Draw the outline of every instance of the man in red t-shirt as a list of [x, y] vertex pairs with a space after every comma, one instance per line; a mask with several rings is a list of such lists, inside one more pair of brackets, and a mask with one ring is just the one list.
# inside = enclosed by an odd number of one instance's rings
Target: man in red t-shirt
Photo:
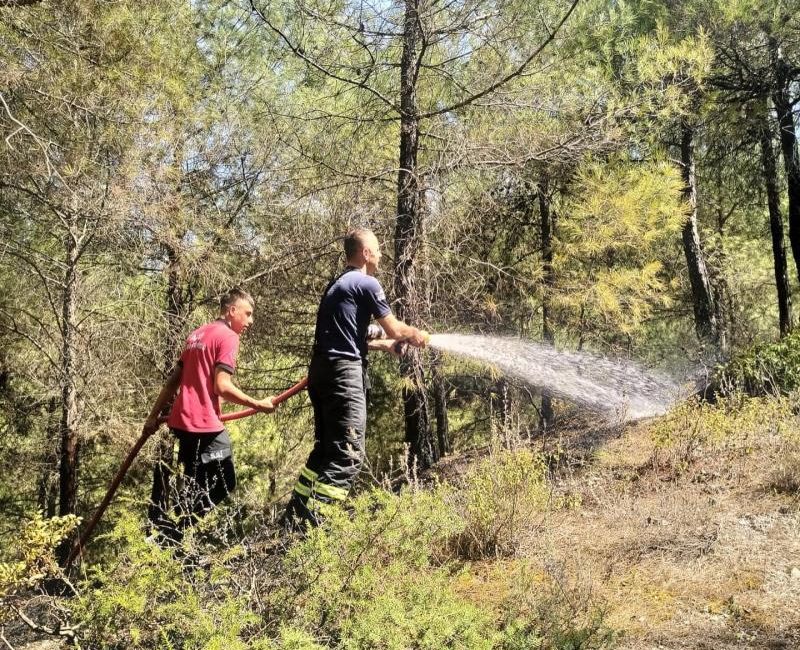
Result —
[[203, 516], [232, 492], [236, 485], [230, 438], [221, 420], [220, 398], [267, 413], [275, 411], [271, 398], [259, 400], [249, 396], [234, 385], [231, 378], [235, 370], [240, 336], [253, 322], [254, 301], [249, 294], [239, 289], [232, 289], [220, 300], [220, 318], [195, 329], [187, 339], [179, 361], [160, 393], [143, 427], [143, 434], [150, 435], [157, 430], [159, 415], [174, 398], [167, 424], [179, 440], [178, 458], [184, 470], [185, 485], [177, 504], [175, 522], [164, 512], [166, 501], [166, 479], [158, 466], [154, 478], [153, 497], [149, 517], [164, 536], [173, 541], [180, 541], [183, 529], [196, 519]]

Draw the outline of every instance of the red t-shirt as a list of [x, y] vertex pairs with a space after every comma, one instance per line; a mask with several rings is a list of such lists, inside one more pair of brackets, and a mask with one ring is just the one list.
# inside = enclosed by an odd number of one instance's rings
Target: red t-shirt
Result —
[[212, 433], [222, 431], [224, 426], [220, 419], [220, 401], [214, 390], [214, 380], [215, 368], [219, 366], [233, 374], [239, 345], [239, 336], [221, 319], [204, 325], [193, 331], [187, 339], [180, 360], [182, 367], [180, 388], [170, 413], [168, 427], [198, 433]]

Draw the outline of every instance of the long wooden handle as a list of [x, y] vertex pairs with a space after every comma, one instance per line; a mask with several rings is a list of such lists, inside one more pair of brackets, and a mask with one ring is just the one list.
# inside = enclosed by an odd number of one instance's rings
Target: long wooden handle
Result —
[[[137, 455], [150, 436], [150, 434], [143, 433], [137, 440], [131, 449], [111, 482], [103, 499], [86, 526], [80, 538], [73, 546], [66, 560], [65, 568], [68, 568], [86, 544], [94, 529], [112, 500], [119, 486]], [[305, 389], [309, 380], [305, 378], [295, 385], [278, 395], [272, 400], [275, 405], [279, 404]], [[226, 421], [239, 419], [262, 412], [256, 409], [248, 409], [222, 415], [221, 420]], [[166, 416], [158, 421], [166, 421]]]

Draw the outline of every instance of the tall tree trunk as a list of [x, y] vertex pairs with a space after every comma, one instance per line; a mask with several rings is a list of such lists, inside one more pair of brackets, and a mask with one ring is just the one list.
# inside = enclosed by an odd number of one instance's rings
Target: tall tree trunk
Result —
[[[162, 358], [162, 365], [164, 376], [169, 376], [176, 364], [185, 314], [184, 294], [181, 287], [180, 260], [178, 252], [172, 246], [166, 246], [167, 264], [166, 270], [167, 284], [165, 296], [165, 311], [167, 318], [167, 330], [165, 334]], [[170, 490], [174, 457], [174, 438], [170, 432], [166, 431], [160, 435], [155, 461], [148, 518], [151, 523], [157, 525], [166, 523], [171, 509], [171, 495]], [[168, 405], [167, 412], [172, 405]]]
[[[449, 436], [449, 420], [447, 398], [447, 384], [445, 374], [443, 370], [443, 355], [437, 350], [431, 350], [429, 355], [430, 363], [430, 380], [433, 403], [433, 411], [435, 426], [436, 451], [435, 456], [437, 460], [451, 453], [451, 448]], [[432, 322], [433, 288], [433, 283], [429, 282], [430, 274], [430, 260], [425, 242], [425, 225], [428, 221], [430, 206], [427, 199], [429, 187], [428, 179], [422, 177], [420, 181], [420, 191], [419, 214], [421, 221], [420, 235], [423, 241], [419, 256], [422, 262], [424, 299], [423, 303], [426, 322]]]
[[514, 405], [512, 399], [511, 387], [507, 377], [501, 376], [497, 381], [495, 385], [495, 392], [497, 396], [497, 420], [499, 420], [499, 424], [501, 440], [504, 448], [512, 449], [517, 441], [512, 434], [513, 414]]
[[[549, 188], [549, 179], [546, 174], [542, 174], [537, 192], [539, 204], [541, 237], [541, 250], [543, 266], [543, 282], [544, 288], [542, 296], [542, 336], [543, 342], [550, 346], [554, 346], [554, 333], [552, 329], [550, 317], [550, 300], [555, 281], [553, 265], [553, 251], [552, 244], [554, 224], [550, 201]], [[541, 424], [544, 431], [552, 429], [554, 422], [554, 415], [551, 395], [546, 391], [542, 391]]]
[[764, 115], [759, 122], [761, 156], [768, 207], [774, 265], [774, 273], [777, 292], [779, 315], [779, 329], [781, 338], [790, 332], [791, 326], [791, 303], [784, 238], [784, 226], [777, 183], [777, 173], [775, 155], [773, 148], [768, 116]]
[[798, 276], [800, 279], [800, 165], [791, 91], [792, 79], [786, 62], [775, 38], [770, 36], [769, 43], [776, 85], [776, 89], [773, 95], [773, 101], [777, 114], [780, 132], [780, 142], [787, 182], [788, 206], [789, 238]]
[[[76, 362], [75, 335], [77, 326], [76, 309], [76, 294], [78, 279], [78, 269], [79, 249], [77, 221], [76, 216], [70, 216], [70, 226], [65, 234], [65, 269], [63, 285], [61, 327], [62, 333], [61, 369], [60, 436], [61, 446], [59, 476], [59, 515], [63, 516], [76, 513], [79, 456], [78, 411], [76, 377]], [[68, 554], [69, 544], [65, 539], [58, 552], [59, 560], [63, 562]]]
[[[401, 64], [401, 111], [397, 211], [395, 234], [395, 263], [394, 288], [397, 301], [396, 312], [401, 319], [417, 323], [420, 313], [417, 296], [415, 263], [421, 239], [420, 186], [417, 168], [417, 157], [419, 142], [419, 122], [416, 92], [419, 31], [417, 0], [405, 0], [405, 26]], [[405, 439], [409, 447], [412, 462], [421, 468], [430, 467], [438, 458], [432, 434], [431, 422], [421, 356], [417, 350], [412, 349], [400, 361], [400, 370], [407, 383], [403, 391], [405, 427]]]
[[49, 518], [56, 515], [56, 494], [58, 493], [56, 477], [56, 470], [59, 466], [59, 431], [60, 427], [59, 400], [54, 396], [48, 401], [47, 414], [47, 422], [45, 432], [45, 447], [42, 454], [42, 467], [37, 486], [38, 508]]
[[731, 316], [734, 312], [733, 296], [730, 291], [725, 273], [727, 258], [725, 247], [724, 229], [727, 219], [720, 210], [717, 216], [717, 234], [719, 242], [716, 254], [719, 272], [709, 271], [709, 280], [712, 288], [714, 300], [715, 319], [717, 324], [717, 348], [722, 358], [727, 358], [729, 351], [728, 341], [730, 337], [730, 330]]
[[167, 247], [167, 285], [165, 297], [165, 311], [167, 318], [167, 331], [165, 336], [163, 354], [163, 371], [165, 376], [172, 372], [177, 360], [179, 350], [181, 346], [181, 337], [185, 315], [184, 293], [181, 284], [181, 261], [177, 252], [171, 247]]
[[713, 293], [698, 232], [697, 221], [697, 197], [693, 139], [694, 133], [691, 126], [683, 124], [681, 128], [681, 168], [684, 185], [684, 198], [690, 210], [682, 232], [682, 238], [692, 293], [696, 332], [700, 341], [712, 344], [719, 353], [719, 330]]

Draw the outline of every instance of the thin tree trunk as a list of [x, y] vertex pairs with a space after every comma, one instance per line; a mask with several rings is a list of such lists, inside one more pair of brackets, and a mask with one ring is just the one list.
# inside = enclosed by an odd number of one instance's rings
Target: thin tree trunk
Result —
[[167, 322], [167, 331], [165, 337], [163, 355], [163, 369], [165, 376], [171, 373], [176, 363], [177, 357], [181, 344], [181, 337], [185, 315], [184, 295], [181, 286], [181, 265], [179, 256], [173, 248], [169, 247], [167, 251], [167, 288], [165, 297]]
[[800, 279], [800, 159], [798, 155], [797, 135], [794, 120], [793, 104], [790, 93], [790, 88], [792, 81], [788, 66], [774, 37], [770, 37], [769, 42], [777, 88], [773, 95], [773, 101], [777, 114], [780, 132], [780, 142], [787, 183], [789, 238], [798, 276]]
[[58, 412], [59, 400], [54, 396], [48, 401], [47, 414], [47, 423], [45, 431], [45, 448], [42, 454], [42, 466], [37, 488], [39, 510], [43, 512], [48, 519], [56, 515], [56, 495], [58, 491], [56, 483], [56, 470], [59, 466], [58, 437], [60, 425], [60, 416]]
[[715, 318], [717, 325], [717, 348], [723, 358], [727, 358], [729, 350], [728, 345], [731, 316], [734, 312], [733, 297], [730, 292], [725, 273], [727, 258], [725, 247], [724, 229], [727, 218], [720, 212], [717, 219], [717, 234], [719, 242], [716, 253], [717, 257], [719, 273], [709, 272], [709, 280], [713, 291], [714, 301]]
[[517, 447], [520, 442], [518, 437], [519, 431], [514, 429], [514, 413], [515, 405], [510, 383], [507, 377], [501, 376], [494, 385], [492, 392], [494, 394], [493, 401], [496, 405], [496, 415], [493, 419], [493, 429], [496, 429], [501, 444], [504, 449], [513, 449]]
[[[65, 267], [61, 325], [62, 335], [61, 369], [60, 436], [61, 446], [59, 476], [59, 516], [76, 514], [79, 455], [78, 412], [76, 377], [76, 367], [75, 332], [77, 327], [76, 316], [76, 293], [78, 278], [77, 266], [79, 257], [76, 218], [72, 216], [72, 222], [65, 235]], [[69, 549], [69, 543], [65, 542], [58, 550], [59, 560], [63, 562]]]
[[696, 333], [700, 340], [714, 345], [719, 352], [719, 334], [713, 293], [700, 241], [697, 223], [697, 203], [695, 165], [693, 149], [693, 129], [684, 123], [681, 130], [681, 168], [684, 184], [684, 198], [690, 210], [682, 232], [682, 238], [692, 293]]
[[759, 129], [760, 133], [761, 156], [768, 207], [774, 265], [774, 272], [777, 294], [779, 314], [779, 329], [781, 338], [790, 332], [791, 326], [791, 300], [787, 269], [787, 263], [784, 239], [784, 227], [783, 218], [780, 208], [780, 200], [777, 182], [777, 175], [776, 162], [768, 120], [768, 116], [764, 116], [761, 120]]
[[[419, 141], [419, 122], [416, 92], [416, 81], [419, 29], [416, 0], [405, 0], [405, 26], [401, 64], [401, 112], [397, 215], [395, 231], [395, 263], [394, 288], [397, 301], [396, 312], [401, 319], [418, 323], [419, 313], [415, 282], [415, 263], [420, 243], [421, 216], [420, 211], [420, 186], [417, 169], [417, 157]], [[426, 391], [421, 356], [417, 350], [412, 349], [400, 362], [401, 375], [408, 381], [403, 391], [405, 430], [405, 439], [408, 445], [412, 463], [423, 469], [431, 466], [436, 460], [436, 446], [433, 440], [428, 396]]]
[[[554, 226], [549, 193], [549, 178], [544, 173], [540, 180], [538, 192], [541, 234], [541, 250], [544, 276], [543, 280], [544, 288], [542, 298], [542, 336], [543, 342], [550, 346], [554, 346], [554, 333], [552, 329], [550, 317], [550, 298], [555, 282], [555, 278], [553, 266], [553, 252], [552, 243]], [[552, 430], [554, 424], [554, 414], [551, 395], [546, 391], [542, 391], [541, 424], [544, 431]]]
[[436, 434], [438, 449], [438, 457], [440, 458], [451, 453], [451, 447], [449, 437], [449, 423], [447, 403], [447, 388], [444, 374], [442, 371], [442, 355], [437, 351], [433, 351], [431, 368], [434, 402], [434, 410], [436, 425]]
[[[167, 246], [167, 265], [166, 269], [167, 283], [165, 298], [165, 311], [167, 318], [167, 330], [165, 335], [162, 362], [164, 376], [168, 376], [175, 365], [181, 340], [181, 335], [185, 313], [184, 295], [181, 289], [180, 274], [180, 258], [174, 248]], [[148, 511], [148, 520], [155, 525], [165, 525], [171, 509], [171, 491], [172, 469], [174, 461], [174, 438], [170, 432], [166, 431], [160, 435], [156, 452], [150, 503]], [[171, 404], [164, 411], [169, 412]]]
[[[435, 456], [437, 460], [451, 453], [451, 448], [449, 436], [449, 421], [447, 397], [447, 384], [445, 374], [443, 370], [443, 357], [440, 351], [434, 349], [429, 353], [430, 363], [430, 380], [433, 399], [433, 412], [435, 424], [436, 451]], [[434, 299], [433, 289], [434, 285], [430, 280], [430, 260], [425, 242], [425, 226], [430, 214], [430, 206], [427, 199], [429, 186], [427, 179], [423, 178], [420, 181], [419, 208], [421, 237], [422, 241], [419, 257], [422, 263], [425, 316], [428, 322], [432, 322], [432, 307]]]

